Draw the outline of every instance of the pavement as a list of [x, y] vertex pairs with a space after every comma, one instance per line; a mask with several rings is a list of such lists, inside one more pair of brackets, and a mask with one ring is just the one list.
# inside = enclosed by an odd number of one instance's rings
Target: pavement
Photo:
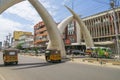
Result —
[[[74, 56], [74, 58], [71, 58], [71, 56], [67, 56], [67, 59], [61, 59], [67, 61], [57, 64], [59, 63], [52, 64], [54, 63], [48, 63], [45, 61], [44, 54], [37, 56], [31, 55], [19, 55], [19, 64], [17, 65], [11, 65], [5, 66], [3, 65], [2, 54], [0, 54], [0, 80], [120, 80], [120, 75], [119, 77], [120, 69], [118, 68], [112, 68], [104, 67], [104, 65], [99, 65], [92, 63], [87, 63], [87, 62], [83, 60], [84, 61], [79, 61], [81, 59], [85, 59], [85, 57], [83, 56]], [[77, 60], [78, 59], [78, 62]]]
[[104, 61], [103, 59], [94, 60], [94, 59], [87, 58], [83, 59], [79, 58], [75, 58], [70, 60], [72, 61], [70, 62], [79, 63], [91, 65], [96, 65], [97, 66], [108, 67], [119, 68], [120, 70], [120, 62], [116, 61], [110, 62], [112, 61], [106, 60], [108, 61]]
[[[79, 63], [91, 65], [101, 66], [108, 67], [119, 68], [120, 70], [120, 61], [119, 61], [112, 59], [103, 59], [97, 58], [99, 59], [95, 58], [91, 58], [87, 57], [87, 58], [83, 56], [77, 56], [71, 57], [73, 56], [67, 56], [67, 58], [66, 59], [62, 59], [62, 61], [66, 61], [74, 63]], [[30, 56], [36, 58], [44, 59], [45, 61], [45, 57], [44, 54], [43, 54], [36, 56], [33, 54], [28, 54], [30, 55], [26, 54], [27, 55], [21, 54], [25, 56]]]

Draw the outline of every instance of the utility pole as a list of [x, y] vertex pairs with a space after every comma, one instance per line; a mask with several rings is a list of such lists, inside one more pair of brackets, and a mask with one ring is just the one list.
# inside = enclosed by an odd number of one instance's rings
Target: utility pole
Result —
[[120, 50], [119, 45], [119, 39], [117, 27], [116, 21], [117, 23], [115, 12], [115, 0], [111, 0], [110, 3], [110, 5], [113, 11], [113, 16], [114, 20], [113, 18], [114, 22], [115, 31], [116, 43], [116, 47], [117, 45], [116, 49], [117, 48], [118, 60], [120, 60], [120, 53], [119, 48]]
[[6, 36], [5, 44], [5, 48], [8, 48], [9, 44], [8, 40], [8, 36]]
[[11, 33], [10, 32], [8, 36], [9, 48], [11, 45]]

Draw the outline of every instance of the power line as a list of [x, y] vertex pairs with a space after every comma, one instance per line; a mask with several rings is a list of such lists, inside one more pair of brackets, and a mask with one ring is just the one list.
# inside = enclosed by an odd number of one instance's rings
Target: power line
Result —
[[102, 4], [110, 5], [109, 4], [109, 3], [103, 1], [93, 0], [91, 0]]

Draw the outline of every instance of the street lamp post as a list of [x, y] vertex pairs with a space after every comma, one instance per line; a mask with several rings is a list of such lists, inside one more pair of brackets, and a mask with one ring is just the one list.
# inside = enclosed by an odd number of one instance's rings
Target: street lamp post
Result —
[[115, 6], [114, 8], [115, 4], [114, 6], [114, 0], [111, 0], [110, 4], [113, 10], [113, 15], [114, 21], [115, 33], [116, 41], [117, 45], [116, 43], [117, 49], [118, 58], [120, 61], [120, 54], [119, 51], [120, 53], [119, 48], [119, 39], [117, 27], [116, 20], [117, 22], [115, 14]]

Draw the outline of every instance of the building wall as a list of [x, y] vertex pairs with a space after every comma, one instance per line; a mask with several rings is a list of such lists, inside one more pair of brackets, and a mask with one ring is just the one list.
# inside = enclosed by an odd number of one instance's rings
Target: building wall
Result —
[[[90, 32], [90, 33], [92, 37], [94, 42], [98, 42], [113, 41], [111, 42], [115, 41], [116, 37], [115, 39], [115, 30], [113, 18], [113, 12], [110, 10], [108, 11], [103, 12], [90, 16], [87, 17], [82, 19], [85, 24]], [[70, 37], [74, 39], [76, 43], [76, 37], [77, 39], [76, 34], [76, 28], [75, 30], [76, 26], [76, 21], [74, 20], [73, 19], [74, 23], [74, 32], [73, 34], [69, 34], [70, 30], [68, 28], [69, 25], [73, 23], [69, 23], [65, 31], [66, 39], [70, 39]], [[119, 34], [120, 35], [120, 8], [119, 8], [115, 10], [117, 12], [115, 12], [117, 20], [116, 22], [117, 24], [117, 30]], [[82, 37], [82, 41], [84, 42], [83, 35], [80, 37]], [[120, 37], [119, 35], [119, 39]]]
[[13, 36], [13, 37], [15, 41], [19, 40], [20, 36], [26, 34], [32, 35], [32, 32], [28, 32], [20, 31], [14, 31]]
[[22, 43], [22, 47], [25, 48], [31, 48], [29, 47], [33, 46], [33, 35], [27, 35], [29, 34], [25, 35], [27, 34], [20, 36], [19, 41], [19, 43]]
[[[116, 39], [115, 28], [114, 23], [113, 12], [114, 11], [111, 10], [107, 11], [100, 13], [84, 18], [83, 19], [84, 22], [90, 32], [91, 35], [93, 39], [94, 43], [96, 42], [100, 42], [98, 43], [100, 44], [96, 43], [95, 46], [104, 46], [109, 47], [113, 49], [114, 53], [116, 53]], [[120, 40], [120, 8], [117, 8], [115, 11], [115, 16], [117, 20], [116, 19], [117, 29], [119, 38]]]
[[76, 35], [77, 37], [76, 32], [76, 21], [74, 20], [68, 24], [64, 32], [64, 42], [66, 45], [70, 45], [72, 43], [76, 43], [77, 39]]
[[0, 51], [2, 48], [2, 42], [0, 42]]
[[34, 44], [37, 46], [42, 46], [40, 47], [46, 46], [46, 44], [48, 41], [48, 36], [46, 35], [48, 35], [44, 22], [40, 21], [42, 22], [40, 22], [34, 26]]
[[[111, 10], [103, 12], [96, 14], [94, 14], [94, 15], [83, 18], [82, 19], [85, 24], [90, 32], [91, 36], [92, 36], [95, 46], [100, 46], [109, 47], [113, 49], [114, 53], [117, 53], [115, 52], [116, 50], [116, 37], [114, 23], [113, 15], [113, 11]], [[66, 43], [65, 41], [66, 44], [71, 43], [70, 39], [69, 41], [70, 37], [74, 39], [75, 41], [77, 38], [76, 33], [70, 35], [69, 32], [71, 31], [67, 28], [69, 27], [67, 27], [64, 34], [65, 34], [65, 39]], [[115, 15], [117, 20], [116, 21], [117, 25], [117, 29], [119, 37], [120, 40], [120, 8], [117, 8], [115, 11]], [[83, 42], [84, 42], [83, 33], [81, 37], [82, 41]], [[76, 22], [74, 19], [73, 21], [75, 21], [74, 23], [74, 27], [76, 27]], [[71, 24], [70, 22], [68, 25]], [[75, 28], [74, 30], [76, 30]]]
[[[90, 33], [92, 37], [94, 42], [101, 42], [98, 44], [99, 43], [95, 43], [95, 46], [103, 46], [110, 47], [115, 49], [116, 43], [114, 42], [116, 42], [115, 38], [116, 40], [115, 35], [115, 31], [113, 15], [113, 11], [111, 10], [103, 12], [96, 14], [95, 14], [91, 16], [86, 17], [82, 19], [85, 24], [90, 32]], [[62, 38], [63, 36], [64, 43], [67, 44], [75, 43], [77, 42], [76, 39], [77, 41], [76, 25], [76, 21], [74, 20], [70, 23], [69, 23], [64, 32]], [[35, 38], [34, 36], [35, 44], [37, 44], [48, 41], [48, 39], [44, 41], [45, 40], [41, 40], [45, 38], [43, 36], [47, 37], [47, 34], [45, 26], [43, 22], [40, 22], [34, 26], [34, 32]], [[115, 11], [115, 15], [117, 19], [116, 24], [117, 22], [117, 30], [119, 34], [120, 35], [120, 8], [117, 8]], [[83, 35], [81, 36], [82, 38], [82, 42], [84, 42]], [[109, 42], [107, 41], [111, 42], [110, 44], [106, 42]], [[119, 35], [119, 39], [120, 37]], [[103, 42], [105, 43], [102, 43]]]
[[[93, 38], [94, 42], [110, 41], [114, 41], [115, 39], [115, 29], [114, 24], [113, 13], [110, 9], [110, 11], [106, 11], [95, 15], [84, 18], [83, 20], [85, 23], [85, 24], [90, 32], [90, 33]], [[115, 15], [117, 19], [116, 24], [117, 22], [117, 30], [120, 35], [120, 8], [119, 8], [117, 9], [116, 10]]]

